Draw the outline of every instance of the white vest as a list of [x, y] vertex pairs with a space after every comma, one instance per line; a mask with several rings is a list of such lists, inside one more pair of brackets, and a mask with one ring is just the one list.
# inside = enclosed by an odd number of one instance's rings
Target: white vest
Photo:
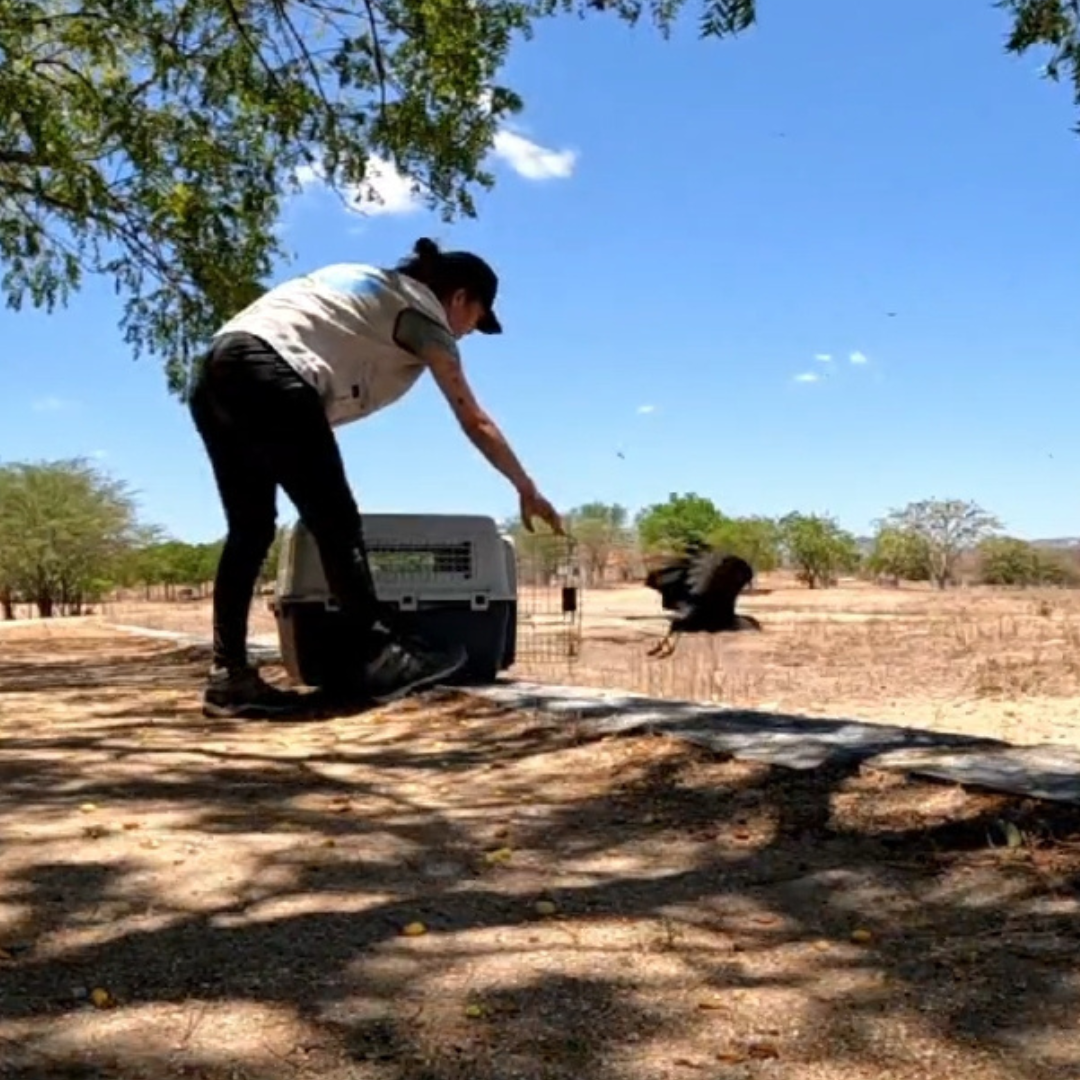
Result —
[[399, 315], [408, 308], [415, 308], [449, 331], [443, 306], [428, 288], [407, 276], [361, 264], [341, 263], [284, 282], [261, 296], [220, 328], [215, 337], [228, 332], [244, 331], [260, 338], [277, 351], [322, 396], [329, 422], [334, 426], [366, 416], [397, 400], [415, 383], [427, 365], [394, 342], [394, 331]]

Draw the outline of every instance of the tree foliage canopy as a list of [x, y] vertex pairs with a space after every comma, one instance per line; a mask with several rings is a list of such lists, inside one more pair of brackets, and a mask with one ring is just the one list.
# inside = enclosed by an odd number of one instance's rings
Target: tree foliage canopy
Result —
[[57, 462], [21, 463], [0, 467], [0, 594], [8, 607], [14, 594], [33, 600], [43, 617], [51, 614], [57, 605], [78, 611], [85, 602], [96, 600], [112, 583], [111, 576], [121, 558], [140, 538], [133, 497], [124, 484], [109, 477], [81, 458]]
[[[516, 93], [496, 81], [515, 37], [528, 35], [534, 20], [562, 12], [609, 8], [632, 23], [648, 12], [666, 32], [682, 4], [666, 0], [359, 0], [77, 0], [0, 0], [0, 252], [5, 300], [17, 310], [26, 302], [49, 309], [66, 302], [89, 272], [109, 275], [125, 301], [122, 331], [137, 355], [146, 351], [165, 359], [171, 389], [182, 391], [191, 359], [218, 325], [258, 294], [283, 250], [276, 228], [283, 198], [296, 188], [301, 169], [313, 169], [334, 189], [363, 189], [374, 157], [392, 162], [448, 217], [474, 214], [473, 192], [494, 182], [483, 163], [500, 123], [522, 106]], [[720, 35], [746, 26], [746, 12], [725, 0], [707, 0], [701, 33]]]
[[[523, 104], [499, 78], [515, 39], [527, 39], [535, 22], [558, 15], [603, 12], [634, 24], [646, 17], [665, 36], [685, 12], [688, 0], [359, 0], [78, 0], [0, 0], [0, 288], [9, 307], [63, 305], [91, 273], [111, 277], [125, 304], [121, 331], [136, 355], [146, 352], [164, 359], [171, 389], [182, 392], [191, 360], [216, 326], [259, 293], [284, 251], [277, 230], [281, 207], [305, 168], [339, 191], [365, 188], [375, 158], [391, 162], [448, 218], [475, 214], [474, 193], [494, 183], [484, 164], [498, 127]], [[1070, 76], [1080, 101], [1080, 49], [1076, 0], [1000, 0], [1014, 22], [1006, 47], [1015, 54], [1037, 45], [1050, 47], [1049, 77]], [[720, 39], [747, 29], [758, 17], [755, 0], [695, 0], [699, 35]]]
[[894, 524], [881, 524], [873, 540], [873, 544], [867, 559], [867, 568], [873, 574], [891, 578], [897, 583], [902, 580], [911, 581], [926, 581], [930, 579], [931, 571], [930, 552], [925, 538], [911, 529]]
[[725, 516], [709, 536], [709, 543], [717, 549], [743, 558], [752, 565], [757, 573], [768, 572], [776, 569], [781, 563], [781, 532], [778, 523], [761, 515], [742, 518], [730, 518]]
[[694, 493], [677, 494], [672, 492], [665, 502], [651, 505], [640, 512], [637, 519], [637, 529], [643, 547], [649, 551], [680, 552], [690, 544], [707, 542], [723, 521], [723, 516], [712, 500]]
[[833, 585], [840, 574], [853, 572], [860, 564], [860, 554], [856, 538], [845, 530], [831, 517], [826, 515], [806, 514], [795, 512], [787, 515], [780, 520], [779, 527], [789, 562], [794, 566], [798, 577], [811, 589]]
[[1061, 553], [1043, 550], [1028, 541], [1008, 536], [992, 536], [982, 540], [978, 547], [979, 561], [979, 579], [984, 585], [1026, 587], [1042, 585], [1075, 585], [1077, 581], [1077, 568], [1066, 560]]
[[[0, 617], [13, 618], [15, 602], [33, 604], [40, 615], [77, 614], [88, 604], [95, 603], [118, 586], [164, 586], [169, 593], [177, 585], [199, 590], [213, 580], [223, 541], [194, 544], [161, 536], [160, 530], [139, 522], [135, 497], [125, 484], [83, 458], [39, 462], [19, 462], [0, 465]], [[275, 577], [283, 530], [279, 531], [260, 575], [263, 583]]]

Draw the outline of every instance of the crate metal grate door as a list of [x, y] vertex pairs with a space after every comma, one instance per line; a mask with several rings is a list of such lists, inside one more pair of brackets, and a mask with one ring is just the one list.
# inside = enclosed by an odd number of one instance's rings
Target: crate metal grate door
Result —
[[525, 668], [571, 664], [580, 656], [582, 636], [582, 594], [577, 554], [572, 539], [544, 536], [529, 539], [515, 551], [517, 570], [517, 622], [516, 665]]

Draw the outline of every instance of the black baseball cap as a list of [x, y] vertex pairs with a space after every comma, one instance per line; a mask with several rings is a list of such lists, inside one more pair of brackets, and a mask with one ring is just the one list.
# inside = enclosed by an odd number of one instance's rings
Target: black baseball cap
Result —
[[463, 288], [484, 307], [484, 312], [475, 329], [484, 334], [502, 334], [502, 325], [494, 310], [494, 305], [498, 289], [498, 276], [486, 261], [473, 253], [462, 251], [440, 252], [440, 259], [446, 279], [455, 283], [456, 287]]

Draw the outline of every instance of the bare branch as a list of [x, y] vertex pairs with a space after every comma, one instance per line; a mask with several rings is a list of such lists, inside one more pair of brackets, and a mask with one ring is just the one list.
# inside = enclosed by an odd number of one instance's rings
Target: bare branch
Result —
[[378, 80], [378, 86], [380, 101], [379, 107], [380, 119], [385, 124], [387, 100], [386, 96], [387, 76], [375, 14], [371, 0], [363, 0], [370, 28], [374, 63]]
[[307, 68], [315, 86], [317, 95], [329, 112], [333, 113], [333, 106], [324, 88], [318, 68], [302, 37], [291, 20], [284, 0], [271, 0], [271, 4], [275, 9], [282, 23], [286, 27], [293, 38], [299, 50], [301, 59]]
[[257, 59], [270, 80], [276, 88], [281, 87], [276, 72], [272, 69], [259, 47], [251, 38], [235, 5], [234, 0], [225, 0], [225, 4], [229, 14], [229, 18], [250, 52]]

